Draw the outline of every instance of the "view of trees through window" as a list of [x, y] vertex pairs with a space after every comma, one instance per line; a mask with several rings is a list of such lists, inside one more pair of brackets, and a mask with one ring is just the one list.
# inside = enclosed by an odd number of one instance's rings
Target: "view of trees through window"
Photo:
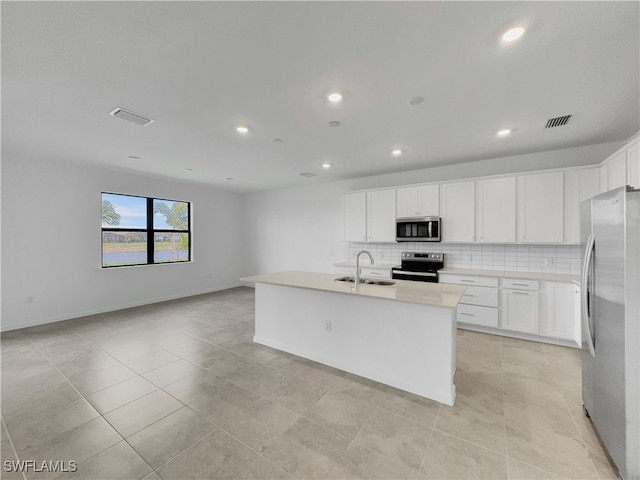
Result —
[[102, 192], [102, 267], [110, 267], [190, 261], [190, 204], [185, 202]]

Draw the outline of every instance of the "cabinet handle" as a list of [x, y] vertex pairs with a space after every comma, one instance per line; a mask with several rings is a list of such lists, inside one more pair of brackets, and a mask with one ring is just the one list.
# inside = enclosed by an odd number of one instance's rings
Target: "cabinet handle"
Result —
[[461, 282], [471, 283], [475, 283], [475, 281], [474, 280], [460, 279]]
[[512, 283], [512, 285], [517, 286], [524, 286], [526, 287], [531, 285], [524, 283]]
[[474, 297], [476, 296], [472, 294], [463, 294], [463, 296]]
[[476, 315], [472, 314], [463, 312], [460, 312], [460, 315], [469, 316], [474, 317]]
[[513, 293], [511, 294], [519, 295], [523, 295], [527, 296], [530, 294], [528, 293], [515, 291], [510, 293]]

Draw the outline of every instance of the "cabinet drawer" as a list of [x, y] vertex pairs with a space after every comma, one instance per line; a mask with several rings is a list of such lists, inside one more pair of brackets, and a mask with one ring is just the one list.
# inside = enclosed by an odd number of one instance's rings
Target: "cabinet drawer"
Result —
[[334, 271], [338, 274], [350, 275], [354, 275], [355, 273], [355, 267], [335, 267]]
[[498, 309], [496, 308], [481, 306], [459, 304], [457, 308], [457, 321], [463, 323], [486, 326], [498, 328]]
[[485, 306], [498, 308], [498, 289], [494, 287], [472, 286], [467, 286], [460, 302], [463, 304]]
[[535, 280], [508, 279], [502, 279], [502, 287], [505, 288], [524, 290], [535, 290], [535, 291], [539, 290], [539, 281]]
[[387, 278], [391, 278], [391, 269], [379, 269], [365, 268], [361, 267], [361, 275], [364, 277]]
[[471, 286], [477, 286], [498, 287], [498, 278], [475, 276], [471, 276], [452, 274], [440, 274], [439, 278], [441, 283], [457, 284]]

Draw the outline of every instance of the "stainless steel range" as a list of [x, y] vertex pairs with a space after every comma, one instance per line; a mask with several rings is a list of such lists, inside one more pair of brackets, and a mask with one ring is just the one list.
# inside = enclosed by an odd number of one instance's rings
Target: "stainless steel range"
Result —
[[444, 253], [438, 253], [402, 252], [401, 257], [401, 265], [392, 268], [392, 278], [395, 279], [438, 283], [438, 270], [444, 267]]

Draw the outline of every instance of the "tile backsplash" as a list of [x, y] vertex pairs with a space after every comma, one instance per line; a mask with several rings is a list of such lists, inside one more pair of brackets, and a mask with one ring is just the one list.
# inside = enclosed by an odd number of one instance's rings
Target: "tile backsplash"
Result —
[[579, 275], [581, 268], [581, 250], [579, 245], [529, 245], [434, 243], [426, 242], [386, 243], [372, 243], [346, 242], [345, 247], [345, 261], [354, 261], [357, 253], [361, 250], [368, 250], [377, 263], [388, 264], [400, 264], [401, 251], [422, 252], [440, 252], [445, 254], [445, 267], [506, 271], [551, 273]]

